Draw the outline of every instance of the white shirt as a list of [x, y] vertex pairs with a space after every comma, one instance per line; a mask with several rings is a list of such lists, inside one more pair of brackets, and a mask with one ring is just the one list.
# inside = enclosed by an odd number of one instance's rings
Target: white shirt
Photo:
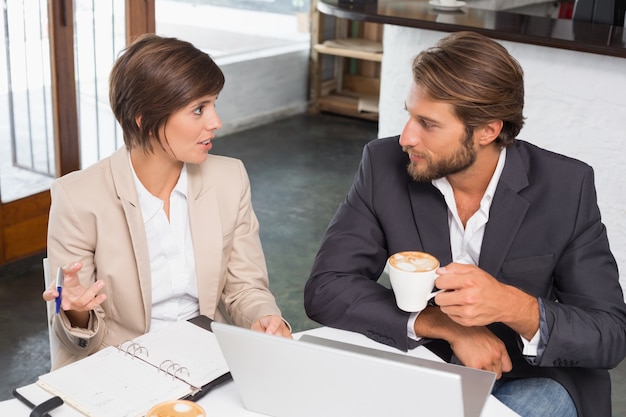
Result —
[[131, 163], [132, 169], [145, 228], [150, 258], [152, 293], [152, 311], [150, 331], [156, 330], [169, 322], [189, 319], [199, 314], [198, 296], [194, 255], [188, 214], [187, 191], [187, 175], [186, 164], [182, 169], [177, 183], [170, 196], [170, 221], [165, 214], [163, 201], [153, 195], [146, 189], [138, 178]]
[[[506, 156], [506, 148], [502, 148], [495, 171], [481, 200], [479, 209], [470, 217], [464, 228], [458, 213], [453, 189], [446, 177], [432, 180], [432, 184], [442, 193], [448, 207], [448, 221], [450, 233], [450, 242], [453, 262], [467, 264], [478, 265], [485, 228], [489, 218], [490, 207], [505, 164]], [[523, 353], [528, 356], [536, 356], [539, 339], [539, 330], [529, 342], [520, 336], [524, 346]], [[410, 314], [407, 329], [410, 337], [418, 341], [420, 339], [414, 332], [414, 324], [419, 312]]]

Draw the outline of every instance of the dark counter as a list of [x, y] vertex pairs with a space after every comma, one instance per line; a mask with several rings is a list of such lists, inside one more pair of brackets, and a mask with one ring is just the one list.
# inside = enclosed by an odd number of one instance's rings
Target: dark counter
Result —
[[342, 18], [445, 32], [452, 32], [464, 30], [471, 30], [496, 39], [618, 57], [626, 58], [626, 34], [623, 27], [575, 21], [567, 19], [559, 19], [502, 11], [480, 9], [471, 7], [471, 0], [467, 0], [467, 5], [456, 11], [440, 11], [428, 4], [428, 0], [318, 0], [318, 8], [322, 13]]

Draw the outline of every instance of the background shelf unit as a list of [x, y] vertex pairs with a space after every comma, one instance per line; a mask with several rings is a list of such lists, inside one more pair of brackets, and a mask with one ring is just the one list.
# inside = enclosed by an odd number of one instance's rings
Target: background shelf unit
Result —
[[378, 100], [380, 88], [380, 67], [383, 55], [382, 44], [382, 34], [383, 26], [379, 24], [359, 21], [353, 21], [326, 15], [318, 11], [316, 1], [312, 1], [312, 6], [311, 47], [311, 110], [334, 113], [371, 120], [378, 120]]

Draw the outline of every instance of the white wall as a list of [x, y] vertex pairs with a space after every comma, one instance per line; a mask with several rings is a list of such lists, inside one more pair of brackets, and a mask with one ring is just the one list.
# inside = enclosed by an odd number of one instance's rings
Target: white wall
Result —
[[221, 136], [271, 122], [288, 116], [306, 111], [308, 104], [308, 70], [309, 48], [307, 43], [305, 48], [300, 43], [286, 49], [260, 51], [250, 56], [238, 56], [237, 61], [226, 58], [217, 58], [216, 62], [225, 74], [226, 83], [217, 103], [217, 108], [224, 127], [217, 132]]
[[[501, 42], [520, 63], [525, 71], [525, 109], [526, 123], [518, 137], [537, 145], [584, 161], [594, 168], [600, 209], [608, 232], [611, 248], [620, 268], [622, 288], [626, 287], [626, 59], [511, 42]], [[423, 49], [433, 45], [447, 33], [385, 25], [383, 44], [385, 52], [382, 67], [380, 105], [379, 137], [399, 134], [406, 120], [406, 113], [403, 108], [411, 81], [411, 64], [413, 57]]]

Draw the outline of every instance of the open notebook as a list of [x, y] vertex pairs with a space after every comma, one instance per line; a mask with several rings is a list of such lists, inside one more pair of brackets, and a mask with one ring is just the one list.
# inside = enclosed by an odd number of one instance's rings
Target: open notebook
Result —
[[224, 358], [213, 334], [202, 326], [207, 326], [210, 319], [199, 317], [206, 320], [191, 319], [199, 325], [187, 321], [176, 322], [156, 331], [151, 332], [116, 346], [110, 346], [88, 357], [39, 377], [37, 384], [49, 392], [60, 397], [68, 404], [88, 416], [99, 417], [142, 417], [151, 406], [164, 401], [185, 398], [195, 399], [215, 385], [231, 378]]
[[244, 405], [247, 409], [276, 417], [343, 417], [348, 416], [371, 417], [390, 416], [397, 417], [418, 415], [432, 417], [479, 417], [495, 380], [495, 373], [345, 343], [306, 335], [296, 341], [213, 322], [212, 329], [221, 347]]

